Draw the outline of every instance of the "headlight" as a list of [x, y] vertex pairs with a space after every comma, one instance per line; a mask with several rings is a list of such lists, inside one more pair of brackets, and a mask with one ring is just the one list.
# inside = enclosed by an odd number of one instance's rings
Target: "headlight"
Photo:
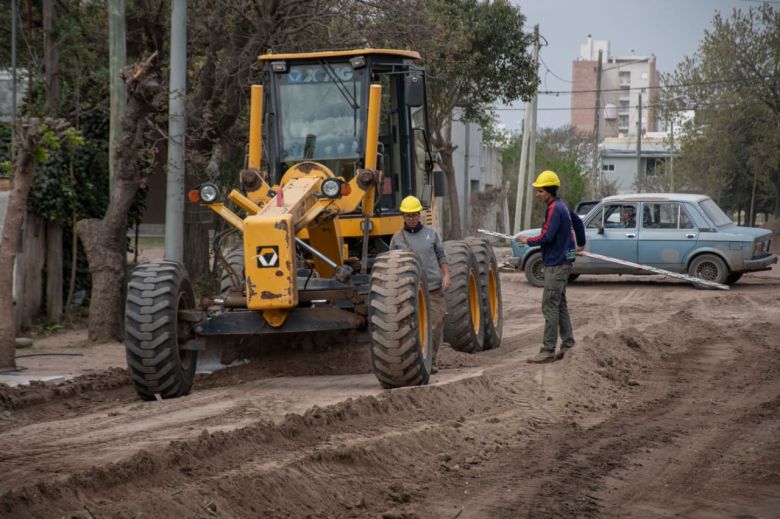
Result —
[[213, 203], [218, 199], [219, 195], [219, 189], [215, 184], [211, 183], [206, 183], [201, 186], [199, 191], [201, 200], [205, 203]]
[[338, 179], [330, 178], [322, 182], [321, 186], [322, 194], [328, 198], [337, 198], [340, 194], [341, 183]]

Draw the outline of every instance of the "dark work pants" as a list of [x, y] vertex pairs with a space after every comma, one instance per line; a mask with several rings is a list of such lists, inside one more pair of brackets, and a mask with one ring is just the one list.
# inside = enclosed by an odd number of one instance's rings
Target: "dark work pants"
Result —
[[542, 304], [542, 310], [545, 320], [543, 347], [545, 351], [554, 352], [557, 344], [559, 330], [562, 342], [562, 348], [572, 348], [575, 344], [572, 327], [567, 305], [566, 294], [566, 288], [572, 267], [571, 265], [561, 265], [557, 266], [544, 266], [544, 290]]
[[430, 332], [432, 336], [433, 350], [433, 359], [435, 364], [439, 347], [443, 339], [443, 329], [444, 319], [447, 313], [447, 309], [443, 291], [440, 288], [429, 292], [429, 300]]

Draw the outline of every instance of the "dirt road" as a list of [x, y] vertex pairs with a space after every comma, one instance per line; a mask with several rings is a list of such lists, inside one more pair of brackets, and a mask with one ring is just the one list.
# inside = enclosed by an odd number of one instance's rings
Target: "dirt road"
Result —
[[521, 274], [503, 273], [505, 324], [502, 348], [472, 356], [444, 350], [441, 370], [427, 387], [382, 391], [361, 360], [365, 352], [297, 351], [285, 359], [271, 353], [263, 360], [198, 378], [192, 396], [154, 403], [137, 401], [124, 370], [99, 371], [56, 388], [0, 389], [0, 514], [4, 517], [360, 517], [408, 518], [623, 517], [777, 517], [780, 509], [780, 277], [776, 272], [746, 276], [731, 292], [703, 291], [661, 278], [583, 277], [568, 289], [578, 345], [564, 360], [542, 366], [526, 364], [541, 340], [540, 290], [529, 286]]

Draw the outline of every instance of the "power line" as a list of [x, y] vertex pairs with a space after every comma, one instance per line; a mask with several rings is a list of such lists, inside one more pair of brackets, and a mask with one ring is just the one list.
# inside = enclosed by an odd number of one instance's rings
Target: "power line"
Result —
[[565, 79], [555, 73], [548, 67], [540, 55], [540, 61], [543, 65], [547, 71], [549, 73], [558, 79], [565, 82], [570, 83], [574, 83], [572, 82], [574, 81]]
[[[591, 106], [592, 107], [547, 107], [537, 108], [537, 111], [560, 111], [583, 110], [587, 110], [591, 111], [595, 108]], [[497, 111], [524, 111], [524, 108], [501, 107], [503, 108], [494, 107], [490, 110]], [[699, 106], [695, 107], [684, 107], [672, 109], [668, 109], [671, 111], [680, 112], [700, 109], [703, 106]], [[616, 107], [616, 108], [632, 110], [638, 108], [638, 105], [628, 105], [630, 106]], [[643, 108], [658, 108], [664, 106], [659, 104], [647, 105], [643, 104]], [[606, 105], [602, 105], [600, 109], [605, 109]]]
[[[717, 80], [702, 82], [683, 83], [654, 86], [650, 85], [641, 87], [625, 88], [600, 89], [600, 92], [612, 92], [644, 90], [657, 90], [673, 88], [678, 88], [733, 83], [747, 83], [747, 80], [741, 79], [724, 79], [722, 80]], [[554, 95], [584, 93], [594, 93], [598, 91], [594, 89], [588, 89], [584, 90], [568, 90], [552, 91], [550, 90], [538, 91], [537, 94], [544, 95]]]

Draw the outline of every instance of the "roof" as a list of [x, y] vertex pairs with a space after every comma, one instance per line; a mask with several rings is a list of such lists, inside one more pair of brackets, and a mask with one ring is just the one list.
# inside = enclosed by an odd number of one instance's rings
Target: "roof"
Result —
[[383, 49], [366, 48], [361, 49], [334, 51], [308, 52], [309, 53], [264, 54], [259, 56], [259, 61], [284, 60], [310, 59], [339, 57], [345, 57], [363, 55], [388, 55], [404, 57], [412, 59], [421, 59], [420, 53], [414, 51], [391, 49]]
[[[599, 146], [600, 155], [603, 157], [616, 157], [627, 156], [636, 157], [636, 139], [633, 135], [631, 138], [606, 138]], [[641, 152], [642, 156], [659, 156], [666, 157], [671, 156], [671, 151], [669, 143], [665, 142], [663, 138], [647, 138], [643, 137], [641, 143]]]
[[701, 194], [667, 193], [638, 193], [634, 194], [618, 195], [606, 197], [602, 200], [606, 202], [623, 201], [675, 201], [696, 203], [710, 198], [709, 196]]

